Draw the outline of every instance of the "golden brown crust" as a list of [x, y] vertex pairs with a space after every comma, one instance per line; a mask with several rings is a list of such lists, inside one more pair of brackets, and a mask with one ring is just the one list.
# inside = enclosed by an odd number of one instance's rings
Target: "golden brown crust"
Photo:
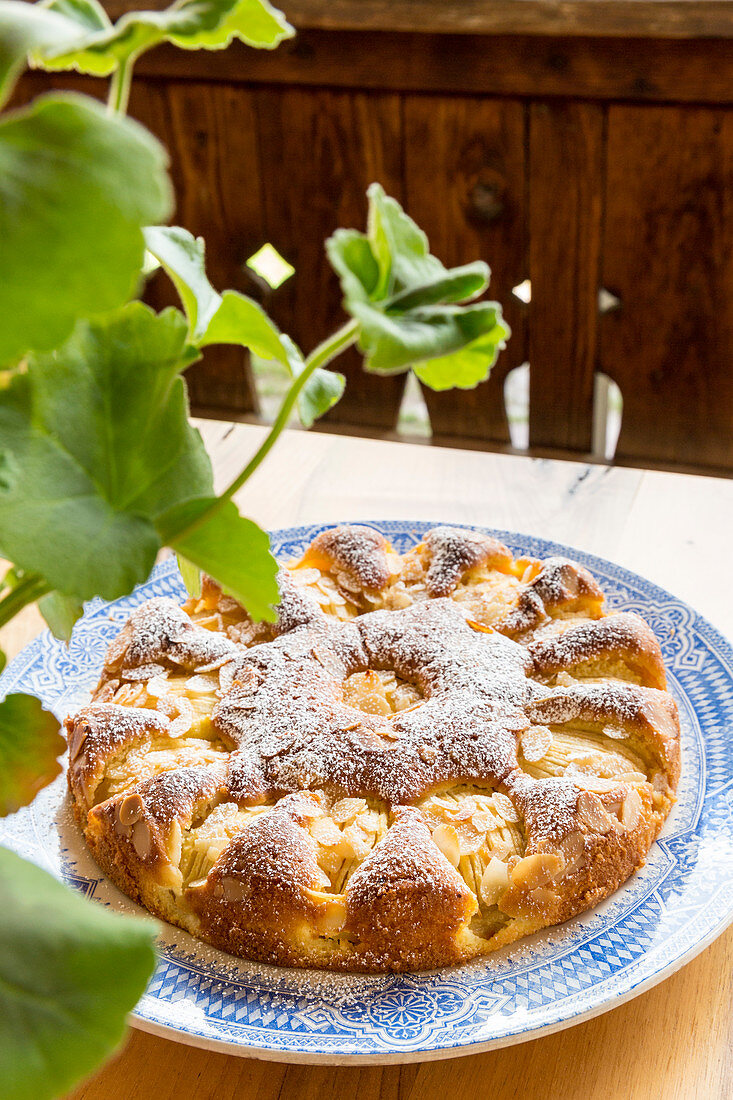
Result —
[[232, 953], [286, 965], [365, 971], [416, 969], [450, 964], [488, 951], [583, 911], [614, 891], [643, 861], [672, 804], [680, 769], [678, 708], [666, 690], [660, 647], [643, 619], [628, 613], [604, 615], [600, 590], [587, 570], [565, 559], [513, 560], [505, 546], [479, 533], [440, 527], [401, 559], [377, 531], [341, 527], [325, 533], [280, 578], [281, 601], [276, 624], [253, 625], [239, 606], [205, 578], [201, 596], [179, 610], [171, 600], [157, 599], [135, 611], [111, 649], [94, 702], [69, 722], [69, 781], [77, 819], [100, 866], [121, 889], [159, 916]]

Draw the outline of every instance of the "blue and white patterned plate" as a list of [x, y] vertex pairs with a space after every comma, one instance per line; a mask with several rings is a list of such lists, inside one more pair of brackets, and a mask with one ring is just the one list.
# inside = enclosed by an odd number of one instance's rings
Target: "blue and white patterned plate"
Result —
[[[651, 624], [661, 643], [671, 688], [680, 706], [684, 758], [679, 799], [644, 868], [606, 902], [587, 914], [477, 962], [436, 972], [364, 977], [282, 969], [235, 959], [165, 925], [161, 935], [159, 965], [132, 1021], [142, 1028], [185, 1042], [250, 1056], [302, 1062], [394, 1062], [455, 1056], [534, 1038], [598, 1014], [651, 987], [695, 956], [733, 921], [733, 650], [720, 634], [687, 605], [635, 574], [594, 556], [528, 536], [492, 531], [518, 554], [542, 557], [563, 552], [589, 567], [604, 588], [611, 608], [638, 611]], [[98, 676], [106, 646], [136, 605], [155, 595], [183, 596], [183, 587], [173, 559], [157, 566], [150, 580], [128, 597], [109, 604], [92, 600], [67, 649], [45, 634], [30, 644], [0, 677], [0, 693], [24, 691], [37, 695], [61, 718], [84, 702]], [[39, 795], [32, 807], [0, 822], [0, 841], [100, 903], [128, 911], [140, 911], [103, 878], [87, 852], [71, 817], [62, 777]], [[299, 555], [322, 526], [279, 530], [272, 535], [274, 553], [283, 558]], [[401, 553], [416, 543], [432, 523], [375, 522]]]

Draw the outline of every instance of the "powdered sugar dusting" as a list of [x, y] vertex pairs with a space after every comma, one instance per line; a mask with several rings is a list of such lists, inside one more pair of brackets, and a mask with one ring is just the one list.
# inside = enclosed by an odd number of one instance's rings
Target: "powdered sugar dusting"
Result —
[[430, 562], [426, 577], [427, 590], [432, 597], [447, 596], [466, 572], [471, 568], [491, 562], [501, 565], [508, 565], [511, 561], [511, 555], [508, 549], [499, 541], [481, 533], [459, 528], [440, 526], [427, 533], [424, 541], [430, 555]]

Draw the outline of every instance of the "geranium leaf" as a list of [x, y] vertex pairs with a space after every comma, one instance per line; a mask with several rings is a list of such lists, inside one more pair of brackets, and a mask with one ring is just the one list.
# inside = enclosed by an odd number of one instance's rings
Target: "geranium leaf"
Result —
[[236, 344], [247, 348], [263, 359], [280, 361], [292, 374], [296, 361], [303, 359], [292, 341], [283, 335], [257, 302], [235, 291], [228, 290], [222, 295], [221, 304], [198, 343], [202, 347], [214, 344]]
[[189, 596], [198, 597], [201, 593], [201, 571], [199, 567], [190, 562], [181, 554], [176, 554], [179, 571]]
[[43, 0], [37, 7], [62, 15], [77, 23], [79, 27], [89, 33], [106, 30], [113, 26], [105, 10], [97, 0]]
[[345, 389], [346, 379], [342, 374], [318, 367], [308, 379], [298, 399], [298, 409], [301, 422], [305, 428], [310, 428], [315, 421], [322, 416], [339, 401]]
[[225, 591], [233, 596], [243, 605], [254, 620], [274, 621], [273, 607], [278, 603], [277, 564], [270, 551], [268, 534], [252, 521], [241, 516], [235, 504], [229, 500], [199, 525], [189, 530], [213, 503], [215, 498], [206, 498], [177, 505], [160, 519], [161, 536], [177, 553], [216, 579]]
[[402, 289], [429, 282], [446, 271], [440, 260], [430, 254], [428, 238], [420, 228], [402, 209], [397, 201], [386, 195], [381, 185], [374, 183], [368, 189], [369, 208], [367, 236], [379, 270], [378, 295], [381, 299]]
[[49, 628], [55, 637], [63, 641], [69, 641], [75, 624], [83, 614], [83, 604], [78, 599], [64, 595], [58, 592], [52, 592], [40, 599], [38, 603], [39, 610]]
[[416, 376], [433, 390], [440, 391], [452, 388], [470, 389], [486, 379], [495, 363], [499, 353], [506, 345], [506, 340], [510, 334], [510, 328], [502, 321], [497, 321], [494, 327], [466, 346], [448, 355], [426, 360], [414, 365], [413, 369]]
[[426, 307], [395, 316], [361, 304], [354, 306], [354, 314], [361, 322], [360, 345], [365, 352], [367, 369], [381, 373], [393, 373], [426, 359], [434, 359], [462, 349], [496, 328], [500, 318], [500, 307], [494, 302], [482, 302], [463, 307], [450, 305]]
[[367, 234], [351, 230], [337, 230], [326, 244], [328, 258], [340, 278], [346, 311], [359, 323], [358, 346], [365, 354], [366, 369], [386, 375], [413, 367], [421, 381], [438, 389], [469, 388], [486, 378], [509, 334], [497, 302], [473, 302], [487, 288], [491, 271], [482, 260], [449, 270], [430, 252], [426, 235], [376, 183], [368, 189], [369, 207]]
[[66, 748], [66, 742], [59, 732], [59, 723], [52, 713], [44, 710], [39, 700], [26, 694], [11, 694], [0, 702], [0, 816], [4, 816], [31, 802], [38, 792], [60, 774], [61, 768], [57, 759]]
[[8, 387], [0, 392], [0, 443], [24, 472], [23, 478], [0, 490], [0, 552], [28, 571], [40, 573], [53, 589], [82, 601], [96, 594], [109, 599], [125, 594], [148, 576], [161, 542], [155, 526], [160, 515], [174, 504], [212, 492], [211, 466], [198, 432], [189, 425], [186, 392], [179, 372], [192, 360], [186, 344], [186, 319], [172, 308], [158, 315], [138, 301], [95, 320], [79, 322], [68, 342], [51, 354], [29, 356], [27, 371], [14, 375]]
[[148, 251], [158, 260], [174, 283], [182, 301], [189, 323], [189, 341], [197, 344], [206, 331], [213, 317], [222, 303], [222, 298], [210, 284], [205, 271], [205, 247], [203, 238], [195, 238], [185, 229], [178, 227], [153, 226], [145, 229], [144, 236]]
[[171, 200], [165, 151], [149, 133], [131, 120], [109, 116], [98, 103], [69, 93], [41, 97], [25, 110], [10, 114], [0, 122], [0, 239], [3, 251], [3, 268], [0, 283], [0, 364], [12, 362], [30, 349], [47, 350], [58, 346], [69, 334], [77, 317], [115, 308], [127, 300], [137, 284], [144, 253], [143, 225], [167, 217]]
[[416, 308], [438, 304], [457, 303], [470, 301], [484, 292], [489, 284], [490, 272], [488, 266], [480, 260], [467, 265], [438, 273], [428, 282], [409, 287], [392, 297], [385, 305], [386, 311], [400, 313]]
[[66, 18], [65, 14], [17, 0], [0, 0], [0, 107], [4, 104], [12, 91], [15, 81], [27, 64], [29, 54], [47, 48], [72, 49], [83, 40], [89, 30], [77, 22]]
[[132, 11], [124, 13], [114, 27], [91, 34], [73, 51], [63, 48], [45, 50], [41, 63], [50, 68], [74, 68], [83, 72], [110, 73], [120, 61], [138, 57], [143, 52], [165, 41], [185, 49], [224, 49], [236, 37], [251, 46], [272, 49], [295, 33], [284, 15], [265, 0], [179, 0], [164, 11]]
[[354, 229], [337, 229], [326, 242], [326, 252], [330, 262], [340, 279], [347, 305], [355, 300], [370, 300], [377, 295], [380, 276], [379, 266], [369, 241], [365, 235]]
[[9, 851], [0, 849], [0, 908], [4, 928], [0, 943], [0, 1077], [3, 1100], [46, 1100], [66, 1094], [114, 1051], [124, 1037], [126, 1018], [143, 993], [155, 966], [154, 922], [119, 915], [72, 892], [46, 872]]

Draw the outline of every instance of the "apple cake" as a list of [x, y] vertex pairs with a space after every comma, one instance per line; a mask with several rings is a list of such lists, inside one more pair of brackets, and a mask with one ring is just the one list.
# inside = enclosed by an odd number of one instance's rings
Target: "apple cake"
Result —
[[276, 623], [253, 623], [240, 605], [206, 577], [200, 595], [180, 607], [170, 598], [154, 598], [136, 609], [110, 648], [93, 701], [69, 720], [69, 783], [77, 819], [96, 861], [117, 886], [157, 916], [234, 955], [280, 964], [372, 972], [440, 967], [478, 956], [587, 910], [612, 893], [642, 864], [674, 801], [680, 765], [678, 712], [666, 685], [660, 646], [649, 626], [635, 613], [605, 612], [602, 592], [588, 570], [566, 558], [516, 558], [497, 539], [469, 530], [438, 526], [403, 556], [369, 526], [339, 526], [319, 534], [300, 559], [281, 567]]

